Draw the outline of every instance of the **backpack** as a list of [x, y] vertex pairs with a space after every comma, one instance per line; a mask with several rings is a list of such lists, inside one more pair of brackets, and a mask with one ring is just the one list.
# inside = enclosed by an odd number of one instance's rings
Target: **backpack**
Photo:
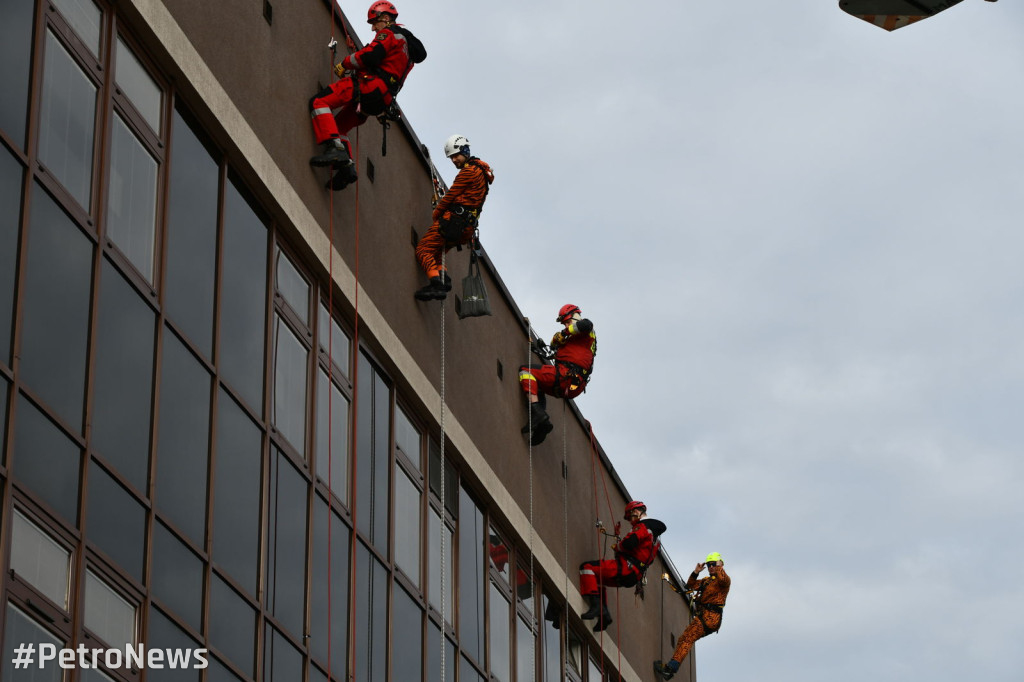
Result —
[[416, 64], [422, 63], [427, 58], [427, 52], [421, 41], [410, 31], [403, 26], [396, 26], [392, 27], [392, 31], [400, 34], [406, 39], [408, 46], [410, 60]]

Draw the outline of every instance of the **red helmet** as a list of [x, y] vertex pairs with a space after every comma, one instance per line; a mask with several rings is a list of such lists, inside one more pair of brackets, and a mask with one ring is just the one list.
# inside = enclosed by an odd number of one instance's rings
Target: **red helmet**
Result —
[[624, 519], [629, 520], [630, 513], [635, 510], [639, 510], [643, 513], [646, 513], [647, 509], [646, 505], [640, 501], [632, 501], [626, 504], [624, 512]]
[[386, 0], [377, 0], [371, 4], [368, 10], [368, 16], [367, 23], [372, 23], [377, 19], [379, 14], [384, 13], [392, 15], [392, 20], [398, 19], [398, 11], [394, 4]]
[[578, 306], [571, 304], [566, 304], [560, 308], [556, 322], [563, 323], [568, 318], [572, 317], [574, 314], [582, 312]]

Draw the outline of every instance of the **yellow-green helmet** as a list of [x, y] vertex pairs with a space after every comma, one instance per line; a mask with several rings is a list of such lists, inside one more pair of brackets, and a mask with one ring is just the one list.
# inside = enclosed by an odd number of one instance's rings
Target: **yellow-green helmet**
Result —
[[718, 562], [722, 561], [722, 556], [717, 552], [713, 552], [706, 556], [706, 563], [714, 562]]

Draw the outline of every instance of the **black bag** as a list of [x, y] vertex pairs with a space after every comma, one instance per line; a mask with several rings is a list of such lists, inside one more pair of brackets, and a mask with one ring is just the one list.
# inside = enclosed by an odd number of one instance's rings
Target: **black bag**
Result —
[[456, 311], [459, 318], [463, 319], [467, 317], [488, 316], [492, 315], [487, 293], [479, 266], [477, 253], [474, 249], [470, 255], [470, 263], [468, 275], [462, 280], [463, 294], [461, 299], [456, 298]]
[[460, 242], [464, 233], [468, 227], [476, 228], [478, 224], [478, 219], [475, 211], [467, 209], [463, 206], [456, 204], [443, 214], [438, 222], [439, 231], [441, 235], [447, 242], [454, 243]]
[[392, 29], [395, 32], [400, 34], [405, 37], [408, 45], [410, 60], [416, 64], [422, 63], [427, 58], [427, 51], [422, 43], [411, 31], [404, 27], [395, 25]]

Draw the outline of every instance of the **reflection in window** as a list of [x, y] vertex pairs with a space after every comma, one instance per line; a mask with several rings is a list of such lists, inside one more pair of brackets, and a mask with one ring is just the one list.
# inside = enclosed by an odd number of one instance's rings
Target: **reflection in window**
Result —
[[[348, 504], [348, 470], [349, 464], [348, 451], [349, 447], [348, 428], [349, 402], [334, 382], [330, 382], [331, 392], [329, 396], [327, 392], [328, 380], [327, 373], [318, 368], [316, 442], [316, 475], [325, 482], [329, 481], [329, 486], [335, 496], [344, 503]], [[328, 411], [332, 412], [329, 425], [327, 419]]]
[[[86, 537], [140, 583], [143, 583], [143, 564], [145, 529], [145, 510], [141, 504], [93, 460], [89, 468]], [[118, 642], [107, 642], [114, 645]]]
[[520, 682], [532, 682], [535, 678], [535, 665], [534, 638], [530, 626], [521, 618], [516, 618], [516, 658], [517, 672], [516, 679]]
[[307, 483], [285, 455], [275, 448], [270, 471], [268, 509], [268, 523], [265, 606], [293, 636], [299, 637], [303, 634], [305, 593], [307, 508]]
[[[23, 147], [25, 139], [31, 60], [32, 25], [35, 3], [28, 0], [22, 0], [18, 2], [5, 2], [3, 6], [3, 20], [0, 24], [0, 64], [5, 65], [0, 71], [0, 92], [4, 94], [0, 99], [0, 127], [10, 138], [19, 149]], [[0, 155], [6, 151], [0, 149]]]
[[110, 159], [110, 177], [108, 182], [107, 235], [148, 281], [153, 282], [154, 244], [157, 180], [157, 162], [141, 144], [119, 115], [113, 117]]
[[118, 35], [116, 43], [116, 80], [117, 84], [150, 126], [153, 131], [159, 134], [161, 117], [161, 93], [160, 89], [132, 51]]
[[214, 295], [215, 282], [219, 172], [218, 165], [178, 112], [174, 111], [173, 122], [166, 239], [165, 292], [165, 307], [168, 315], [208, 359], [212, 359]]
[[[341, 370], [343, 374], [347, 375], [349, 371], [349, 362], [350, 342], [348, 337], [335, 320], [329, 317], [325, 305], [321, 302], [319, 307], [318, 330], [320, 348], [330, 359], [337, 368]], [[330, 318], [330, 326], [327, 325]]]
[[[349, 602], [349, 550], [350, 530], [332, 510], [330, 536], [328, 536], [327, 520], [328, 504], [317, 495], [314, 510], [314, 526], [311, 589], [311, 632], [310, 645], [312, 653], [326, 667], [328, 656], [328, 617], [330, 617], [330, 661], [333, 677], [345, 678], [348, 650], [347, 641]], [[329, 594], [327, 577], [329, 572], [331, 576]], [[328, 561], [328, 544], [331, 551]]]
[[[21, 203], [23, 168], [5, 148], [0, 145], [0, 363], [11, 365], [11, 339], [13, 324], [14, 298]], [[4, 92], [3, 87], [4, 73], [9, 70], [4, 68], [0, 70], [0, 92]], [[6, 28], [0, 27], [0, 51], [4, 50], [3, 41], [3, 34]], [[5, 97], [0, 98], [0, 109], [4, 106]]]
[[420, 492], [409, 478], [396, 464], [395, 513], [395, 563], [411, 580], [418, 588], [420, 580], [420, 539], [421, 535]]
[[378, 550], [386, 554], [388, 549], [389, 474], [390, 392], [383, 379], [364, 355], [360, 354], [359, 382], [358, 391], [362, 402], [358, 411], [359, 419], [357, 454], [358, 458], [357, 503], [357, 517], [359, 530], [370, 539]]
[[112, 647], [124, 649], [124, 645], [136, 643], [136, 608], [94, 574], [91, 570], [87, 570], [85, 584], [85, 604], [84, 623], [86, 627]]
[[484, 661], [484, 576], [486, 569], [484, 563], [483, 551], [485, 539], [483, 515], [465, 489], [460, 489], [459, 548], [459, 596], [459, 632], [460, 644], [479, 662]]
[[529, 613], [533, 614], [533, 582], [530, 577], [529, 570], [529, 563], [519, 562], [516, 574], [516, 594], [521, 605], [524, 606]]
[[83, 42], [95, 56], [99, 54], [99, 44], [102, 14], [100, 10], [92, 0], [51, 0]]
[[38, 149], [39, 158], [86, 212], [91, 212], [90, 196], [92, 181], [93, 144], [97, 89], [49, 29], [46, 35], [46, 47]]
[[588, 682], [602, 682], [603, 678], [600, 666], [592, 659], [588, 659], [588, 664], [589, 668], [588, 673]]
[[[151, 607], [149, 611], [146, 642], [147, 649], [170, 649], [191, 650], [201, 646], [176, 625], [158, 609]], [[166, 665], [162, 668], [150, 667], [145, 672], [147, 682], [199, 682], [201, 670], [186, 668], [173, 669]]]
[[63, 642], [55, 637], [20, 609], [8, 602], [6, 612], [2, 669], [2, 679], [6, 682], [60, 682], [63, 676], [63, 670], [57, 665], [49, 665], [45, 668], [34, 667], [15, 669], [13, 662], [15, 658], [15, 648], [23, 644], [35, 644], [35, 650], [39, 651], [41, 644], [53, 645], [58, 651], [64, 646]]
[[165, 327], [163, 333], [163, 348], [161, 388], [159, 408], [155, 499], [157, 510], [163, 514], [197, 546], [203, 546], [205, 542], [208, 448], [210, 411], [210, 375], [169, 329]]
[[[555, 627], [561, 623], [561, 612], [558, 623], [542, 619], [541, 642], [543, 646], [543, 682], [561, 682], [562, 678], [561, 655], [561, 627]], [[543, 595], [543, 602], [546, 610], [549, 600], [548, 595]]]
[[[442, 592], [440, 556], [442, 539], [441, 534], [441, 520], [436, 511], [431, 507], [429, 515], [429, 547], [430, 551], [429, 564], [429, 604], [440, 613], [442, 604], [441, 597]], [[445, 524], [443, 540], [446, 560], [444, 566], [444, 617], [446, 622], [450, 624], [454, 621], [454, 565], [453, 558], [454, 552], [452, 531]]]
[[489, 558], [491, 567], [503, 581], [507, 586], [509, 566], [510, 550], [493, 525], [490, 530], [489, 541]]
[[306, 415], [306, 402], [307, 350], [279, 315], [275, 314], [274, 335], [275, 356], [274, 363], [274, 410], [273, 421], [278, 430], [301, 455], [305, 455]]
[[421, 463], [420, 442], [421, 440], [419, 432], [405, 413], [401, 408], [396, 408], [395, 435], [396, 444], [416, 468], [416, 472], [420, 471]]
[[511, 682], [510, 665], [510, 650], [509, 603], [496, 583], [490, 582], [490, 613], [489, 626], [490, 654], [490, 670], [492, 677], [503, 682]]
[[218, 360], [222, 373], [255, 412], [262, 413], [267, 272], [267, 229], [237, 188], [233, 181], [226, 186], [225, 195], [220, 317], [221, 340]]
[[140, 491], [145, 491], [149, 466], [151, 401], [153, 377], [155, 314], [135, 291], [107, 260], [103, 258], [93, 389], [91, 442], [93, 449], [114, 466]]
[[254, 664], [256, 612], [248, 603], [217, 575], [212, 576], [210, 588], [209, 631], [209, 641], [213, 647], [224, 654], [241, 670], [252, 676]]
[[15, 509], [12, 526], [11, 555], [10, 569], [22, 579], [30, 584], [46, 597], [64, 610], [68, 610], [68, 592], [71, 555], [69, 550], [54, 540], [44, 531]]
[[393, 594], [393, 618], [391, 662], [391, 680], [399, 680], [418, 681], [422, 679], [422, 610], [404, 590], [396, 585]]
[[268, 623], [265, 627], [264, 662], [264, 672], [263, 681], [268, 682], [296, 682], [302, 680], [303, 662], [303, 655], [279, 632]]
[[275, 247], [276, 253], [276, 275], [277, 291], [292, 310], [303, 323], [308, 325], [309, 292], [310, 287], [280, 247]]
[[[427, 682], [441, 682], [440, 630], [434, 622], [428, 620], [427, 655]], [[446, 636], [445, 643], [444, 682], [455, 682], [455, 670], [458, 665], [458, 659], [454, 644]]]
[[582, 660], [582, 642], [579, 636], [574, 631], [569, 631], [567, 634], [566, 654], [568, 663], [571, 669], [581, 673], [582, 670], [581, 666]]
[[16, 406], [13, 457], [15, 464], [15, 480], [19, 480], [73, 526], [77, 525], [78, 513], [78, 488], [81, 450], [23, 396], [19, 394]]
[[365, 545], [358, 543], [356, 553], [356, 572], [357, 584], [355, 590], [356, 607], [355, 654], [356, 679], [367, 682], [383, 682], [386, 678], [387, 648], [388, 650], [387, 623], [388, 607], [387, 603], [388, 573], [385, 567], [375, 559]]
[[20, 378], [72, 428], [80, 429], [84, 404], [89, 308], [92, 274], [92, 244], [38, 184], [33, 189], [21, 330]]
[[151, 587], [153, 595], [169, 607], [197, 632], [201, 630], [202, 611], [203, 561], [196, 555], [161, 523], [154, 522], [151, 570]]
[[213, 514], [213, 545], [212, 558], [216, 564], [226, 569], [239, 584], [251, 594], [256, 595], [259, 555], [261, 478], [262, 460], [260, 431], [222, 387], [219, 392], [217, 430], [215, 488]]

